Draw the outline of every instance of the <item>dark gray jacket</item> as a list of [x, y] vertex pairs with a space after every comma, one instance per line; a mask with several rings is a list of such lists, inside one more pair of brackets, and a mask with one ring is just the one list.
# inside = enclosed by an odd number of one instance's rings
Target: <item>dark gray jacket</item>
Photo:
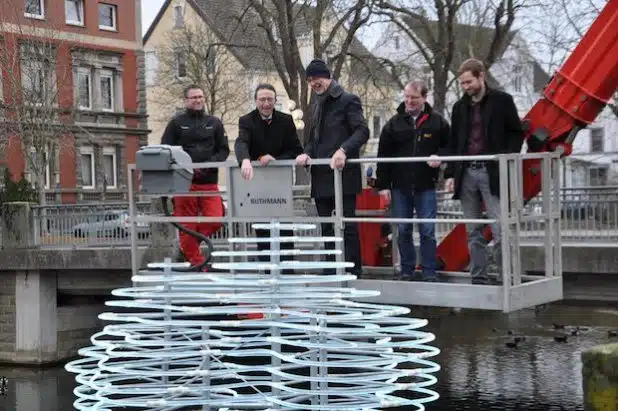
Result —
[[[310, 138], [305, 147], [305, 153], [314, 159], [330, 159], [339, 148], [343, 148], [348, 159], [359, 158], [361, 148], [367, 141], [369, 137], [369, 130], [364, 116], [360, 98], [353, 94], [347, 92], [334, 80], [326, 93], [325, 99], [319, 97], [315, 98], [312, 106], [311, 131]], [[334, 173], [329, 166], [311, 166], [311, 197], [334, 197]], [[343, 190], [343, 195], [353, 195], [359, 193], [362, 187], [361, 176], [361, 169], [359, 164], [346, 164], [342, 174]], [[323, 106], [319, 107], [322, 100]]]

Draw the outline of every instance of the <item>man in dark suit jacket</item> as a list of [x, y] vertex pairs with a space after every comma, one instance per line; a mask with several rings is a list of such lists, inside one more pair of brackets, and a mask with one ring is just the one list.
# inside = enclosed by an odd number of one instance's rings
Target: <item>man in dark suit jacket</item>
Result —
[[[331, 217], [335, 207], [334, 168], [342, 169], [343, 213], [344, 217], [355, 217], [356, 197], [362, 187], [360, 164], [346, 164], [346, 159], [359, 158], [361, 149], [370, 136], [359, 97], [346, 91], [333, 79], [325, 62], [315, 58], [306, 68], [307, 81], [315, 94], [314, 102], [312, 106], [311, 131], [304, 153], [297, 157], [296, 164], [303, 166], [310, 165], [311, 158], [330, 158], [330, 166], [311, 166], [311, 194], [315, 201], [318, 215], [322, 217]], [[356, 223], [346, 223], [344, 229], [345, 260], [355, 265], [350, 271], [353, 275], [361, 276], [362, 266], [358, 229]], [[334, 236], [333, 224], [322, 224], [322, 236]], [[335, 243], [327, 243], [326, 247], [333, 248]], [[329, 270], [326, 274], [334, 273]]]
[[[262, 166], [266, 166], [273, 160], [293, 159], [302, 152], [302, 147], [298, 137], [296, 128], [291, 115], [275, 111], [276, 89], [271, 84], [259, 84], [256, 89], [254, 94], [256, 109], [239, 119], [239, 135], [235, 143], [235, 151], [238, 162], [241, 167], [241, 175], [249, 181], [253, 176], [253, 168], [250, 161], [259, 161]], [[256, 237], [265, 238], [270, 237], [270, 230], [256, 230]], [[282, 250], [294, 249], [294, 243], [288, 242], [282, 242], [280, 246]], [[265, 252], [270, 249], [270, 244], [266, 242], [257, 244], [259, 250]], [[293, 232], [281, 231], [280, 236], [292, 236]], [[269, 261], [270, 257], [266, 255], [259, 257], [261, 261]], [[290, 259], [290, 256], [283, 256], [282, 260]]]
[[[485, 69], [482, 61], [470, 59], [463, 62], [459, 70], [459, 81], [466, 94], [456, 102], [452, 109], [451, 136], [447, 152], [452, 155], [491, 155], [521, 152], [524, 136], [522, 125], [512, 96], [505, 92], [489, 88], [485, 81]], [[484, 203], [489, 219], [500, 220], [499, 178], [499, 169], [497, 161], [472, 161], [470, 162], [450, 162], [445, 171], [445, 191], [454, 191], [453, 199], [460, 199], [465, 219], [482, 219], [481, 198]], [[482, 233], [483, 224], [467, 224], [468, 242], [470, 253], [470, 271], [473, 284], [489, 284], [497, 282], [489, 277], [487, 271], [487, 243]], [[498, 283], [501, 278], [501, 238], [500, 225], [498, 221], [491, 225], [494, 242], [493, 260], [498, 267]]]

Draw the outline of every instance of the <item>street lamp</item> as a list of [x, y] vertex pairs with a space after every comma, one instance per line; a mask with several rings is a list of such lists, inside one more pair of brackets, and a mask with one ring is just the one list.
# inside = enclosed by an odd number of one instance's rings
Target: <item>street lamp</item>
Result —
[[296, 108], [296, 104], [293, 100], [289, 100], [288, 107], [291, 112], [292, 117], [297, 130], [303, 130], [305, 125], [303, 119], [302, 121], [303, 116], [303, 112], [300, 108]]

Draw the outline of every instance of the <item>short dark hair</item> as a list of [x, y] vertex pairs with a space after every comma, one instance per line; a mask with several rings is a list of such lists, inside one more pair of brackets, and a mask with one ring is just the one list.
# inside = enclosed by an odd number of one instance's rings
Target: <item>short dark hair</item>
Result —
[[254, 94], [254, 99], [257, 99], [257, 95], [259, 90], [269, 90], [275, 93], [275, 99], [276, 97], [276, 90], [274, 86], [268, 83], [260, 83], [256, 88]]
[[191, 84], [184, 88], [183, 93], [184, 98], [187, 98], [188, 94], [189, 91], [192, 90], [197, 89], [203, 91], [202, 87], [199, 86], [195, 84]]
[[474, 77], [479, 77], [481, 73], [485, 73], [485, 67], [482, 61], [477, 59], [471, 58], [464, 61], [461, 65], [458, 71], [459, 76], [468, 71], [470, 71]]

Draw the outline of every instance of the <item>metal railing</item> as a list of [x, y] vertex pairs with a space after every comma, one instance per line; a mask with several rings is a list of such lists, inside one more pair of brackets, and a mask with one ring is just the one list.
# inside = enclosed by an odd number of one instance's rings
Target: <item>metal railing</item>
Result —
[[[115, 230], [117, 222], [102, 223], [110, 211], [121, 212], [129, 212], [129, 202], [109, 202], [92, 204], [51, 204], [43, 206], [33, 206], [36, 228], [37, 244], [44, 247], [67, 247], [100, 246], [125, 247], [130, 244], [129, 238], [121, 229]], [[563, 242], [582, 242], [586, 241], [618, 243], [618, 187], [591, 187], [589, 188], [562, 188], [559, 193], [561, 202], [560, 216], [561, 232]], [[438, 191], [438, 216], [458, 220], [464, 217], [460, 202], [450, 198], [452, 194]], [[295, 213], [299, 217], [317, 215], [315, 208], [306, 186], [294, 186]], [[523, 220], [520, 233], [523, 242], [538, 244], [544, 238], [544, 224], [542, 220]], [[524, 206], [523, 214], [528, 216], [541, 214], [542, 200], [537, 196]], [[438, 242], [456, 226], [455, 222], [436, 222], [436, 235]], [[224, 245], [230, 231], [226, 225], [212, 237], [217, 246]], [[150, 241], [150, 227], [140, 235], [139, 243], [145, 245]], [[150, 213], [150, 203], [141, 201], [138, 205], [139, 212]], [[369, 214], [376, 217], [388, 216], [388, 210], [372, 210]], [[236, 228], [237, 232], [251, 233], [250, 223], [244, 223], [244, 229]], [[79, 229], [83, 225], [98, 225], [100, 229]], [[227, 202], [227, 191], [222, 189], [222, 196]], [[418, 230], [414, 230], [415, 241], [419, 241]], [[359, 210], [359, 215], [368, 216], [366, 210]], [[0, 246], [2, 246], [2, 230], [0, 226]]]
[[[243, 226], [248, 223], [269, 222], [274, 219], [284, 223], [288, 222], [333, 223], [335, 236], [343, 238], [344, 224], [349, 223], [378, 223], [382, 224], [423, 223], [446, 224], [483, 224], [498, 223], [501, 227], [502, 272], [504, 309], [508, 310], [510, 306], [510, 287], [521, 285], [524, 280], [522, 276], [520, 248], [522, 223], [528, 221], [543, 221], [543, 244], [546, 268], [544, 278], [553, 284], [552, 279], [561, 277], [561, 243], [559, 218], [560, 210], [558, 155], [554, 153], [540, 153], [538, 154], [508, 154], [484, 156], [453, 156], [437, 158], [369, 158], [348, 160], [348, 163], [377, 163], [381, 162], [400, 163], [423, 162], [437, 160], [452, 162], [485, 161], [497, 161], [500, 181], [500, 220], [480, 219], [467, 219], [457, 216], [424, 219], [416, 218], [366, 217], [343, 217], [343, 206], [342, 171], [337, 169], [333, 174], [335, 205], [333, 215], [328, 217], [318, 216], [278, 215], [274, 217], [237, 216], [232, 211], [235, 207], [228, 207], [228, 213], [223, 217], [195, 217], [137, 216], [134, 198], [133, 176], [136, 171], [135, 165], [129, 165], [129, 201], [129, 209], [136, 218], [131, 218], [131, 226], [134, 231], [140, 222], [153, 223], [193, 223], [222, 222], [233, 230], [236, 224]], [[523, 159], [539, 159], [541, 164], [541, 213], [524, 214], [523, 177]], [[182, 166], [188, 168], [223, 168], [229, 184], [232, 180], [232, 169], [237, 169], [236, 164], [220, 163], [196, 163]], [[136, 236], [132, 235], [130, 239], [133, 258], [132, 267], [134, 273], [138, 272], [137, 249], [138, 245]], [[294, 161], [276, 161], [267, 167], [294, 167]], [[326, 167], [330, 164], [328, 159], [312, 160], [311, 167]], [[228, 202], [234, 204], [235, 199], [231, 191], [228, 195]], [[335, 247], [343, 252], [343, 243], [335, 243]], [[234, 244], [230, 243], [228, 247], [234, 251]], [[252, 188], [258, 192], [265, 188]], [[160, 194], [166, 197], [168, 192]]]

